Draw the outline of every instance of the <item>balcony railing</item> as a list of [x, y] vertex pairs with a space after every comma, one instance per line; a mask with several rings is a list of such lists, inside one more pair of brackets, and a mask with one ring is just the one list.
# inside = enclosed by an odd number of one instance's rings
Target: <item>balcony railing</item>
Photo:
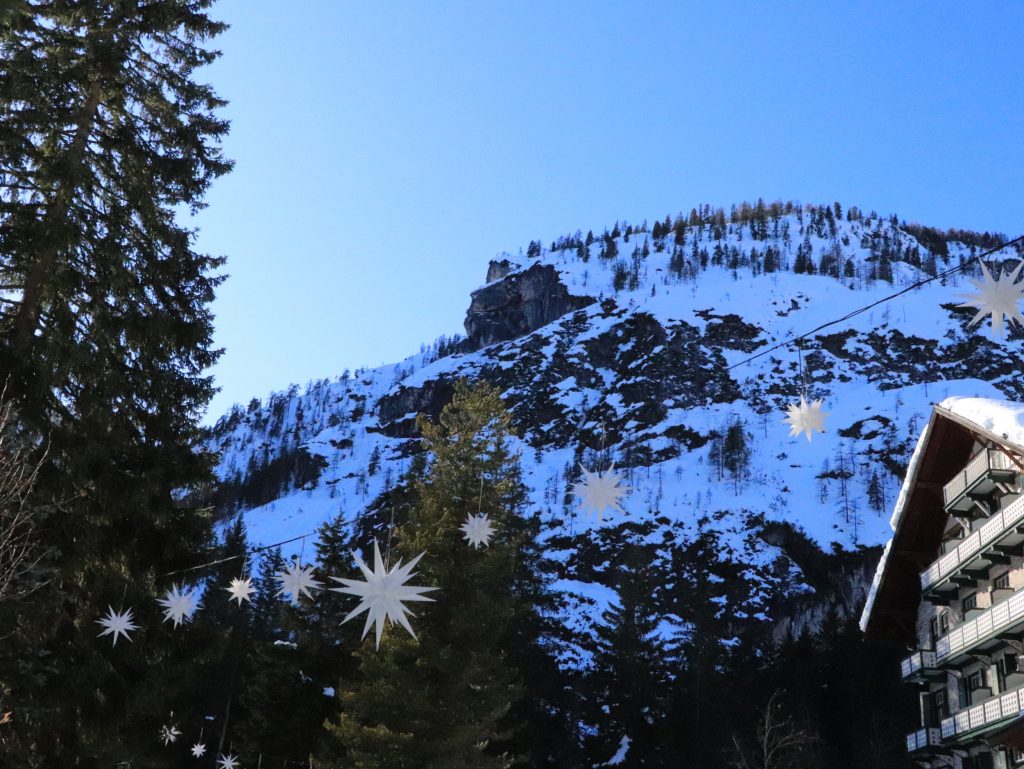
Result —
[[908, 752], [913, 752], [930, 747], [936, 747], [941, 745], [941, 733], [939, 728], [923, 728], [907, 734], [906, 739]]
[[940, 663], [947, 659], [972, 648], [979, 643], [1000, 632], [1024, 621], [1024, 591], [1021, 591], [994, 605], [971, 620], [962, 623], [936, 641], [936, 661]]
[[996, 543], [1024, 520], [1024, 495], [1009, 505], [999, 513], [994, 515], [978, 530], [965, 539], [953, 550], [943, 556], [921, 573], [920, 579], [923, 590], [927, 590], [962, 567], [966, 563], [973, 559], [986, 547]]
[[993, 724], [1004, 719], [1018, 715], [1024, 707], [1024, 687], [992, 697], [977, 705], [960, 711], [941, 721], [941, 739], [947, 740], [973, 730]]
[[920, 650], [901, 661], [901, 672], [903, 680], [918, 676], [927, 670], [931, 670], [936, 669], [936, 656], [935, 652], [926, 650]]
[[963, 496], [973, 489], [990, 473], [1011, 474], [1016, 472], [1016, 467], [1008, 456], [1000, 450], [991, 448], [983, 450], [970, 460], [966, 467], [944, 486], [943, 490], [944, 504], [947, 510], [961, 500]]

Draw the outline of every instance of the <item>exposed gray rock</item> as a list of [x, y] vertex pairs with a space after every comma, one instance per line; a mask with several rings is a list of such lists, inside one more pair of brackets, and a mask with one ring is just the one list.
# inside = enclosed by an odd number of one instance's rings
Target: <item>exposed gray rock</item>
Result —
[[417, 414], [421, 413], [435, 420], [442, 410], [451, 400], [454, 390], [454, 384], [444, 378], [426, 382], [421, 386], [413, 388], [403, 386], [381, 398], [378, 403], [378, 411], [380, 432], [391, 437], [400, 438], [414, 437], [418, 435], [415, 424]]
[[486, 280], [487, 283], [491, 283], [507, 276], [512, 270], [512, 265], [510, 261], [506, 259], [500, 260], [492, 260], [489, 262]]
[[556, 271], [551, 265], [535, 264], [525, 271], [508, 274], [508, 262], [492, 262], [488, 272], [488, 278], [504, 274], [501, 278], [473, 292], [465, 323], [467, 338], [465, 344], [466, 351], [474, 351], [493, 343], [519, 338], [557, 319], [565, 314], [594, 303], [595, 299], [591, 297], [572, 296], [561, 282]]

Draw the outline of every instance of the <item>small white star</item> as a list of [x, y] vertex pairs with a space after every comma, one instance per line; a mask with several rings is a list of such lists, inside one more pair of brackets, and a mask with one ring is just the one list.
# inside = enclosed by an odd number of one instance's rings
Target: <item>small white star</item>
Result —
[[164, 608], [164, 621], [173, 621], [173, 626], [177, 627], [185, 620], [190, 620], [198, 607], [198, 598], [196, 590], [182, 590], [177, 586], [173, 586], [163, 599], [159, 599], [158, 603]]
[[357, 553], [353, 553], [356, 562], [365, 577], [365, 581], [331, 577], [335, 581], [342, 583], [345, 587], [331, 588], [332, 591], [355, 595], [361, 599], [360, 604], [341, 621], [345, 622], [364, 611], [368, 614], [362, 635], [363, 639], [371, 626], [375, 624], [377, 649], [382, 636], [385, 620], [400, 624], [415, 638], [415, 634], [406, 616], [407, 610], [402, 601], [434, 601], [421, 594], [438, 588], [409, 586], [404, 583], [414, 576], [413, 569], [425, 553], [421, 553], [403, 567], [400, 560], [390, 571], [386, 568], [375, 539], [374, 544], [374, 570], [370, 570]]
[[824, 417], [830, 413], [821, 411], [822, 399], [817, 399], [810, 405], [802, 395], [799, 404], [790, 404], [787, 408], [788, 414], [784, 421], [790, 425], [790, 436], [795, 437], [802, 432], [806, 433], [807, 439], [811, 442], [813, 431], [824, 432]]
[[201, 742], [197, 742], [191, 749], [191, 753], [193, 757], [200, 758], [205, 754], [206, 750], [206, 746]]
[[983, 276], [981, 281], [972, 279], [971, 283], [977, 288], [977, 292], [959, 294], [968, 301], [958, 307], [975, 307], [979, 310], [969, 324], [970, 327], [979, 322], [987, 315], [992, 314], [992, 334], [1001, 340], [1005, 336], [1004, 316], [1011, 324], [1015, 323], [1024, 326], [1024, 315], [1021, 314], [1018, 303], [1024, 296], [1024, 282], [1015, 283], [1024, 265], [1023, 259], [1012, 271], [1006, 271], [994, 279], [983, 261], [981, 263]]
[[469, 514], [465, 522], [460, 526], [460, 530], [464, 532], [464, 537], [470, 545], [478, 549], [482, 546], [487, 547], [490, 539], [494, 533], [494, 528], [489, 519], [488, 515], [484, 513], [476, 515]]
[[240, 765], [237, 756], [231, 755], [224, 756], [223, 753], [218, 761], [218, 765], [219, 769], [237, 769]]
[[115, 647], [119, 635], [123, 635], [131, 643], [129, 631], [133, 631], [139, 628], [133, 621], [132, 609], [130, 608], [121, 613], [115, 613], [111, 606], [108, 606], [108, 612], [106, 616], [96, 622], [106, 629], [96, 637], [101, 637], [112, 633], [113, 643]]
[[164, 725], [160, 731], [160, 738], [163, 742], [165, 746], [176, 741], [177, 737], [182, 733], [173, 725]]
[[582, 480], [576, 482], [573, 487], [572, 494], [580, 500], [580, 511], [586, 514], [592, 512], [596, 515], [598, 520], [602, 520], [604, 511], [609, 508], [621, 513], [625, 512], [620, 503], [621, 499], [630, 491], [630, 487], [617, 485], [624, 479], [616, 470], [613, 464], [606, 473], [591, 472], [580, 466], [584, 476]]
[[239, 607], [242, 604], [243, 600], [251, 602], [251, 595], [255, 589], [250, 578], [243, 579], [239, 578], [232, 579], [231, 586], [225, 589], [231, 594], [229, 600], [237, 600]]
[[285, 571], [276, 573], [274, 577], [280, 585], [277, 595], [289, 594], [293, 605], [299, 605], [300, 594], [312, 599], [311, 589], [320, 589], [323, 585], [312, 577], [313, 567], [303, 567], [297, 562], [292, 562]]

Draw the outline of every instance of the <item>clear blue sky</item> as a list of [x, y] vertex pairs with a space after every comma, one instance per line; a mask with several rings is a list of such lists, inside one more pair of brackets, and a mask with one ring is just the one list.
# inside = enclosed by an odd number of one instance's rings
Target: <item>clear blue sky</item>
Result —
[[214, 42], [224, 56], [199, 74], [230, 101], [231, 134], [224, 144], [237, 169], [217, 182], [200, 217], [199, 249], [228, 256], [227, 279], [215, 304], [218, 345], [227, 349], [214, 373], [222, 391], [210, 407], [210, 422], [233, 403], [345, 369], [397, 361], [441, 334], [460, 333], [470, 291], [482, 283], [490, 257], [566, 233], [662, 216], [705, 202], [722, 206], [759, 197], [856, 205], [937, 226], [1024, 233], [1024, 54], [1024, 4], [665, 2], [382, 2], [222, 0], [212, 10], [232, 28]]

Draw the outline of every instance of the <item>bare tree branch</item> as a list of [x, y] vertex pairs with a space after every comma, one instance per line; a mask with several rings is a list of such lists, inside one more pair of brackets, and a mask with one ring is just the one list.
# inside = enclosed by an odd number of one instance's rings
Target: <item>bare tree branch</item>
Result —
[[30, 495], [40, 468], [45, 460], [45, 453], [34, 463], [29, 462], [25, 448], [19, 444], [20, 437], [16, 435], [12, 404], [4, 399], [4, 393], [0, 393], [0, 602], [22, 597], [32, 590], [32, 586], [25, 585], [23, 579], [38, 565], [43, 553], [37, 542], [36, 531], [40, 518], [47, 510], [30, 502]]
[[794, 719], [784, 713], [782, 702], [784, 691], [778, 688], [773, 693], [756, 721], [753, 746], [745, 745], [738, 735], [733, 733], [730, 766], [734, 769], [794, 769], [817, 742], [816, 737], [806, 729], [798, 727]]

